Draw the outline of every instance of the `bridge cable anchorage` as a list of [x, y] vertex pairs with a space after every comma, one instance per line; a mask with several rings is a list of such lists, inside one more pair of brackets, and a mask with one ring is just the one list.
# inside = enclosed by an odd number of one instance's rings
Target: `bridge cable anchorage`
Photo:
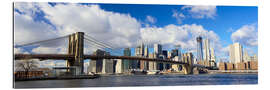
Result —
[[92, 40], [105, 45], [106, 46], [108, 46], [112, 48], [112, 46], [108, 45], [108, 44], [101, 41], [97, 40], [94, 38], [90, 36], [86, 35], [85, 36], [87, 37], [91, 39], [92, 39]]
[[16, 48], [27, 46], [36, 44], [46, 42], [55, 40], [65, 38], [69, 36], [70, 35], [65, 35], [67, 36], [64, 36], [56, 38], [44, 40], [33, 42], [19, 45], [15, 45], [15, 49]]

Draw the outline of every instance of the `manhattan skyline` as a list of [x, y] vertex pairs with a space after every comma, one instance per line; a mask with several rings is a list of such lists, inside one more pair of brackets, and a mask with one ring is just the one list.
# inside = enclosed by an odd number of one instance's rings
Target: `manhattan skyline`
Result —
[[[196, 37], [201, 35], [204, 39], [209, 38], [211, 43], [210, 44], [215, 50], [215, 54], [218, 60], [222, 58], [228, 59], [228, 45], [238, 42], [243, 45], [243, 50], [247, 49], [250, 55], [254, 54], [258, 55], [258, 34], [257, 26], [258, 8], [251, 6], [247, 7], [243, 6], [194, 6], [172, 5], [147, 5], [125, 4], [89, 4], [84, 3], [82, 4], [78, 3], [74, 4], [64, 3], [15, 3], [14, 9], [15, 37], [15, 44], [29, 43], [31, 41], [35, 41], [44, 40], [55, 37], [62, 36], [78, 31], [82, 31], [87, 33], [100, 40], [111, 44], [117, 48], [136, 47], [139, 41], [145, 41], [152, 44], [157, 43], [161, 43], [166, 50], [174, 49], [174, 45], [180, 44], [184, 52], [188, 50], [196, 54]], [[65, 52], [65, 48], [59, 48], [63, 45], [55, 45], [57, 46], [35, 47], [27, 48], [32, 52], [40, 53], [53, 52]], [[26, 49], [15, 48], [15, 53], [20, 52], [27, 53]], [[25, 34], [34, 36], [28, 38]], [[94, 50], [89, 50], [88, 53], [90, 53]]]

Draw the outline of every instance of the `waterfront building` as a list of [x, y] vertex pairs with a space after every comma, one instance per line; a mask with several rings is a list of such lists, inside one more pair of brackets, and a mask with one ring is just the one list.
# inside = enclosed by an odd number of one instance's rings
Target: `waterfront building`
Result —
[[[90, 60], [88, 69], [88, 73], [91, 72], [98, 73], [102, 73], [103, 64], [103, 60], [102, 59], [100, 60]], [[95, 55], [100, 56], [109, 55], [109, 53], [99, 49], [97, 50], [92, 54]]]
[[[141, 46], [137, 46], [135, 49], [135, 56], [142, 57], [142, 55], [141, 52], [142, 54], [141, 50]], [[135, 60], [133, 64], [132, 65], [132, 69], [136, 69], [140, 68], [140, 61], [139, 60]]]
[[[149, 61], [149, 69], [150, 71], [157, 70], [157, 62]], [[150, 55], [149, 53], [149, 58], [156, 58], [157, 55], [153, 53], [151, 53]]]
[[[154, 44], [154, 54], [158, 56], [155, 58], [164, 58], [164, 56], [162, 54], [162, 45], [158, 44]], [[158, 71], [159, 70], [163, 70], [164, 68], [163, 63], [159, 63], [158, 61], [157, 66]]]
[[[166, 50], [162, 50], [162, 54], [166, 60], [167, 58], [168, 60], [168, 51]], [[164, 68], [166, 69], [170, 69], [171, 68], [171, 64], [167, 63], [165, 63]]]
[[102, 74], [113, 74], [114, 73], [113, 70], [113, 60], [107, 59], [103, 59], [103, 61], [102, 66], [103, 64], [102, 69]]
[[[148, 65], [149, 65], [148, 61], [140, 61], [140, 69], [143, 70], [148, 70]], [[145, 50], [142, 52], [144, 52], [142, 57], [148, 57], [149, 55], [149, 53], [148, 46], [144, 47], [143, 43], [141, 46], [141, 50]]]
[[[124, 72], [128, 72], [129, 69], [132, 69], [132, 63], [135, 63], [134, 60], [123, 60], [123, 68]], [[130, 48], [125, 48], [124, 51], [124, 56], [131, 56], [131, 52]]]
[[123, 69], [123, 64], [121, 59], [116, 59], [116, 62], [115, 73], [123, 73], [124, 67]]
[[196, 62], [201, 61], [203, 60], [203, 56], [202, 43], [202, 37], [200, 36], [196, 38], [197, 44], [197, 59], [198, 61]]
[[243, 62], [242, 49], [242, 45], [239, 44], [239, 43], [235, 43], [229, 46], [229, 52], [230, 62], [235, 64], [241, 62]]

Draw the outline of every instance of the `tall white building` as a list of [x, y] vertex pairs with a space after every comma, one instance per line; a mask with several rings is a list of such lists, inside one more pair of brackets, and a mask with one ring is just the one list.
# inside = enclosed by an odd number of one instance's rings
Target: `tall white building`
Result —
[[235, 43], [229, 46], [229, 50], [230, 62], [232, 63], [236, 63], [243, 62], [242, 47], [239, 43]]
[[148, 47], [147, 45], [146, 48], [144, 50], [144, 57], [148, 57], [149, 56], [149, 52]]
[[102, 73], [105, 74], [112, 74], [113, 72], [113, 60], [103, 59], [102, 69]]
[[154, 53], [157, 54], [162, 54], [162, 46], [159, 44], [154, 44]]
[[209, 61], [211, 59], [210, 50], [210, 43], [209, 39], [205, 39], [203, 43], [204, 43], [203, 45], [204, 55], [203, 53], [204, 57], [203, 55], [204, 59], [204, 60]]
[[214, 53], [214, 49], [212, 48], [210, 48], [211, 56], [210, 55], [211, 64], [210, 62], [211, 66], [216, 66], [216, 58]]
[[116, 59], [117, 63], [116, 61], [115, 73], [123, 73], [124, 68], [123, 67], [122, 59]]

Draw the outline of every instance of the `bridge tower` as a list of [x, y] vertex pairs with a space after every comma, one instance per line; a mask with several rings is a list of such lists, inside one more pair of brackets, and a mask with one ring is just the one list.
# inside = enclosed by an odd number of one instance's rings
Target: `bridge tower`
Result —
[[187, 53], [183, 54], [182, 58], [185, 63], [186, 63], [188, 64], [184, 64], [182, 67], [182, 71], [183, 69], [184, 74], [193, 74], [193, 54], [191, 53]]
[[68, 49], [68, 54], [73, 55], [76, 57], [73, 59], [67, 60], [67, 67], [69, 67], [68, 72], [69, 72], [73, 75], [78, 75], [83, 74], [84, 61], [83, 63], [84, 49], [83, 50], [84, 45], [84, 32], [76, 32], [69, 36]]

